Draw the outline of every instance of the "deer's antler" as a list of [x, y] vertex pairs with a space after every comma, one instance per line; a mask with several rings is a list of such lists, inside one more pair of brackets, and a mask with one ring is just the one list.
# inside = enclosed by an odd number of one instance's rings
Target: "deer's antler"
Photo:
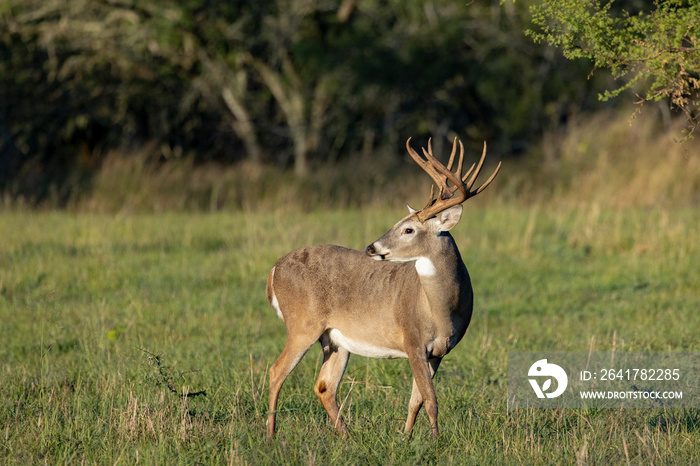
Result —
[[[424, 158], [414, 151], [410, 145], [411, 137], [406, 142], [407, 150], [413, 159], [433, 180], [439, 188], [438, 198], [434, 199], [434, 186], [431, 185], [430, 199], [424, 208], [417, 213], [419, 220], [424, 221], [451, 207], [462, 203], [466, 200], [478, 194], [486, 188], [497, 175], [501, 166], [500, 162], [493, 173], [486, 182], [472, 192], [471, 189], [479, 174], [486, 156], [486, 142], [484, 148], [478, 164], [473, 164], [467, 172], [462, 177], [462, 170], [464, 158], [464, 145], [459, 141], [460, 151], [459, 161], [456, 172], [452, 171], [457, 145], [457, 138], [455, 138], [447, 168], [433, 156], [430, 138], [428, 142], [428, 150], [422, 149]], [[458, 195], [454, 197], [455, 191], [459, 191]], [[448, 182], [452, 183], [452, 187], [448, 186]]]

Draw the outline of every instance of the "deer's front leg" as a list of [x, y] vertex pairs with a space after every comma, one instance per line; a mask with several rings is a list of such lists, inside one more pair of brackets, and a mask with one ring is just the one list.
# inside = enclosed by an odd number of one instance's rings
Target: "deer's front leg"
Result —
[[437, 422], [438, 410], [436, 397], [432, 380], [440, 364], [442, 358], [433, 358], [426, 360], [424, 354], [409, 359], [414, 377], [412, 387], [411, 397], [409, 403], [409, 408], [405, 428], [405, 433], [410, 434], [415, 422], [418, 413], [421, 407], [425, 404], [425, 408], [429, 418], [433, 437], [438, 437], [438, 424]]

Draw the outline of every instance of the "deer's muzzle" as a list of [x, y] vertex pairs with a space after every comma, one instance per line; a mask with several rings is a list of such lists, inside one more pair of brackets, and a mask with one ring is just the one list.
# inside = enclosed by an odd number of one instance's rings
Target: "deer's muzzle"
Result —
[[374, 245], [377, 243], [373, 243], [366, 247], [366, 254], [373, 259], [378, 260], [385, 260], [388, 253], [379, 249], [382, 249]]

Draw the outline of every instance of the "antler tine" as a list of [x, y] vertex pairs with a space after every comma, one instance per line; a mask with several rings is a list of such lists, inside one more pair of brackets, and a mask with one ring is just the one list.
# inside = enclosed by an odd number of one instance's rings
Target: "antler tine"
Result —
[[[439, 190], [438, 198], [442, 198], [446, 187], [439, 173], [435, 170], [434, 166], [430, 164], [432, 154], [431, 152], [426, 152], [426, 148], [421, 148], [424, 156], [428, 161], [428, 165], [425, 166], [431, 170], [428, 173], [438, 186]], [[431, 204], [433, 199], [434, 193], [434, 185], [431, 185], [431, 192], [428, 206]], [[430, 150], [430, 138], [428, 144]]]
[[[456, 136], [453, 142], [453, 145], [449, 160], [448, 162], [447, 169], [451, 171], [454, 160], [454, 159], [456, 152], [456, 147], [457, 139]], [[461, 160], [461, 155], [463, 154], [460, 154], [460, 162]]]
[[[460, 157], [458, 167], [456, 174], [457, 178], [461, 180], [462, 178], [462, 172], [464, 157], [464, 147], [460, 140], [459, 142], [460, 148]], [[455, 150], [455, 143], [453, 143], [453, 149], [452, 153], [454, 154]], [[455, 141], [457, 141], [457, 138], [455, 138]], [[450, 168], [449, 166], [448, 169]]]
[[472, 176], [466, 184], [467, 191], [468, 190], [470, 190], [479, 174], [484, 162], [486, 154], [486, 142], [484, 142], [484, 144], [482, 154], [477, 166]]
[[409, 154], [418, 165], [431, 176], [431, 178], [439, 184], [440, 176], [436, 169], [430, 164], [428, 160], [423, 159], [420, 155], [411, 148], [410, 144], [411, 138], [407, 140], [406, 146]]
[[474, 195], [478, 194], [484, 190], [493, 180], [495, 178], [499, 171], [501, 166], [501, 162], [500, 161], [494, 172], [485, 183], [484, 183], [472, 194]]
[[466, 182], [467, 178], [471, 175], [476, 165], [476, 163], [473, 163], [470, 168], [467, 172], [462, 178], [462, 182]]

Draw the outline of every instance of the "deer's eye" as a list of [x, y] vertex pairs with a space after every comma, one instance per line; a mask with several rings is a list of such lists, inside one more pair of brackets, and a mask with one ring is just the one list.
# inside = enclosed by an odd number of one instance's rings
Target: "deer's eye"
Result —
[[406, 228], [403, 233], [406, 234], [412, 234], [414, 233], [414, 229], [410, 228]]

